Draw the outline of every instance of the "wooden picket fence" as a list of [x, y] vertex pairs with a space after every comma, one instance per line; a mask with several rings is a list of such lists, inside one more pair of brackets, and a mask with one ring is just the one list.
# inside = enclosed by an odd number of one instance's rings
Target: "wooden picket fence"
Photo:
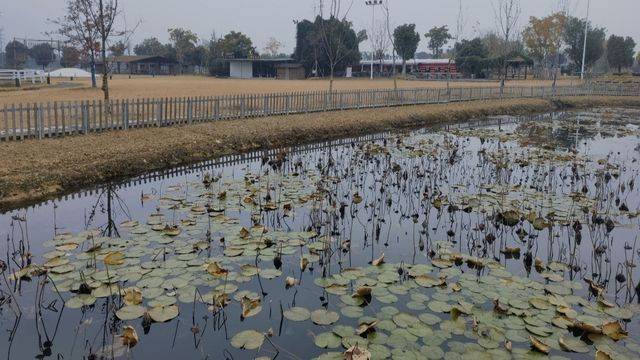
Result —
[[525, 98], [547, 98], [571, 96], [640, 96], [640, 84], [592, 84], [569, 87], [516, 87], [466, 88], [432, 89], [427, 88], [354, 90], [329, 92], [323, 91], [225, 96], [97, 101], [73, 101], [4, 105], [0, 110], [0, 140], [39, 139], [117, 130], [152, 127], [161, 127], [224, 120], [330, 111], [483, 100]]

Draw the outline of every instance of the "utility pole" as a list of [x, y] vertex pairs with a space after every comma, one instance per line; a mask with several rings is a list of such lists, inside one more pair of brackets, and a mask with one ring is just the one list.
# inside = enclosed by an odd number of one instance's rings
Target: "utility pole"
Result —
[[371, 61], [370, 78], [373, 79], [374, 77], [374, 64], [375, 42], [374, 36], [375, 30], [375, 7], [383, 4], [383, 0], [366, 0], [365, 3], [367, 6], [371, 6], [372, 10], [372, 23], [370, 36], [371, 40]]
[[588, 28], [589, 20], [590, 4], [590, 0], [588, 0], [587, 9], [587, 13], [585, 23], [584, 41], [583, 48], [582, 64], [581, 75], [581, 80], [584, 80], [585, 76], [585, 70], [586, 52], [587, 46]]

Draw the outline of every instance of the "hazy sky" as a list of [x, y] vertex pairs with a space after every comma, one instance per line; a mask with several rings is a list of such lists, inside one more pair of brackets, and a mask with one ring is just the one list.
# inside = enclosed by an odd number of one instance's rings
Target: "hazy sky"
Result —
[[[295, 27], [293, 20], [314, 17], [315, 0], [149, 0], [120, 0], [129, 27], [138, 21], [142, 22], [132, 40], [133, 45], [146, 37], [157, 36], [162, 42], [167, 41], [167, 28], [180, 27], [191, 29], [203, 39], [208, 39], [214, 29], [219, 36], [231, 30], [241, 31], [249, 35], [261, 52], [267, 40], [272, 36], [284, 43], [286, 52], [292, 52], [295, 45]], [[0, 27], [4, 29], [4, 43], [15, 37], [44, 38], [43, 33], [55, 28], [46, 19], [63, 16], [65, 0], [0, 0]], [[391, 0], [391, 22], [395, 25], [415, 22], [421, 35], [434, 25], [449, 25], [450, 29], [455, 27], [458, 11], [458, 2], [454, 0]], [[613, 33], [633, 37], [640, 44], [640, 0], [591, 0], [591, 19], [594, 24], [606, 27], [609, 35]], [[469, 38], [480, 31], [495, 29], [491, 0], [463, 0], [464, 16], [464, 35]], [[523, 11], [519, 26], [523, 27], [531, 16], [544, 16], [556, 9], [560, 0], [522, 0]], [[371, 9], [365, 5], [364, 0], [354, 0], [349, 16], [358, 30], [371, 28]], [[587, 0], [569, 0], [571, 13], [575, 16], [582, 17], [586, 15]], [[377, 19], [383, 21], [382, 10], [377, 9]], [[424, 38], [420, 45], [420, 50], [427, 50]], [[364, 44], [361, 49], [368, 50], [368, 44]], [[351, 0], [342, 0], [346, 5]]]

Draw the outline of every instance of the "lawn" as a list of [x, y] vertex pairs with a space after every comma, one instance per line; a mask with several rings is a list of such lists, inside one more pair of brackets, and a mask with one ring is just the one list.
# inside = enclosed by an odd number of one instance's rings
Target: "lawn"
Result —
[[[328, 90], [329, 84], [327, 80], [289, 80], [255, 79], [249, 80], [225, 79], [197, 76], [172, 76], [156, 77], [140, 76], [129, 78], [125, 76], [115, 76], [110, 83], [112, 99], [160, 98], [169, 97], [194, 97], [259, 93], [314, 91]], [[78, 100], [98, 100], [103, 97], [98, 80], [98, 88], [91, 88], [89, 79], [77, 79], [73, 81], [66, 79], [52, 79], [52, 85], [27, 86], [19, 90], [8, 87], [0, 88], [0, 105], [9, 104]], [[386, 88], [393, 88], [393, 81], [389, 79], [341, 79], [335, 81], [334, 86], [336, 90]], [[446, 87], [446, 81], [430, 81], [398, 80], [398, 87], [403, 88], [439, 88]], [[452, 83], [451, 87], [498, 87], [499, 81], [461, 81]], [[551, 86], [551, 81], [526, 80], [507, 81], [507, 86]], [[564, 79], [559, 82], [560, 85], [569, 85], [580, 82], [576, 79]]]

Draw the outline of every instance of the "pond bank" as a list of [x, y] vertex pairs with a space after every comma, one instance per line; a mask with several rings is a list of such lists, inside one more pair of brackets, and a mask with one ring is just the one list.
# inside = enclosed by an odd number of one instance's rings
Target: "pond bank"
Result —
[[265, 149], [291, 146], [393, 130], [417, 128], [444, 122], [462, 121], [496, 115], [525, 115], [571, 108], [606, 107], [640, 107], [640, 97], [585, 97], [581, 98], [561, 98], [557, 100], [523, 99], [414, 106], [333, 112], [251, 119], [213, 122], [188, 126], [131, 130], [62, 138], [1, 143], [0, 151], [0, 211], [30, 205], [84, 188], [110, 181], [120, 180], [149, 172], [223, 156]]

